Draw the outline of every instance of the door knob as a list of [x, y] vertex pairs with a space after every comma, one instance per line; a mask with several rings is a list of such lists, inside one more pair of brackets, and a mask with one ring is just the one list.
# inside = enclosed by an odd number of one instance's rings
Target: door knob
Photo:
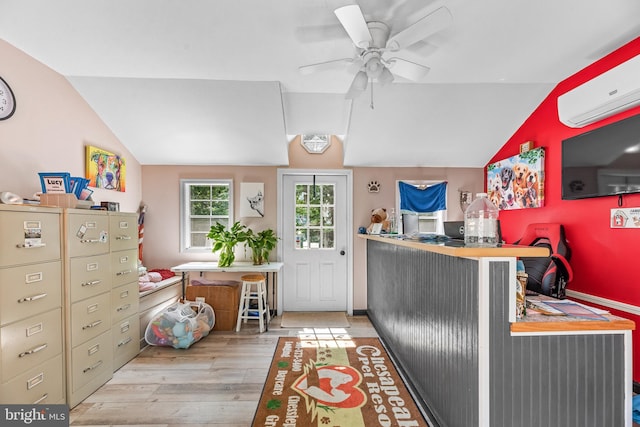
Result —
[[342, 250], [339, 252], [341, 253], [339, 254], [344, 256], [345, 255], [345, 251], [343, 250]]

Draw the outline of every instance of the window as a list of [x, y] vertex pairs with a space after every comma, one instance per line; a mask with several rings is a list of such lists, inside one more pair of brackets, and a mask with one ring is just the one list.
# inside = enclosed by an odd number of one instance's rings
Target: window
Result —
[[318, 185], [298, 184], [296, 188], [295, 225], [296, 229], [295, 244], [295, 249], [334, 249], [335, 245], [334, 239], [335, 229], [334, 213], [335, 211], [335, 199], [334, 201], [335, 188], [335, 184], [322, 184]]
[[[446, 209], [433, 212], [403, 212], [401, 208], [399, 188], [399, 180], [396, 183], [396, 212], [400, 212], [400, 217], [396, 219], [398, 220], [398, 233], [408, 233], [412, 232], [444, 234], [444, 222], [446, 219]], [[444, 181], [429, 181], [401, 180], [405, 183], [423, 189], [435, 184], [439, 184]], [[405, 230], [407, 224], [411, 230]], [[407, 214], [409, 218], [405, 217]]]
[[180, 194], [181, 206], [180, 210], [181, 252], [200, 252], [211, 251], [212, 241], [206, 237], [212, 225], [219, 222], [229, 227], [233, 222], [233, 180], [207, 179], [199, 180], [180, 180]]

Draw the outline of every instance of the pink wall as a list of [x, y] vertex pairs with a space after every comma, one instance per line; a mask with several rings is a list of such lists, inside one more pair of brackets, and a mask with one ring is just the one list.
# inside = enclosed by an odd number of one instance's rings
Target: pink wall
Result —
[[0, 122], [0, 156], [2, 163], [0, 170], [0, 191], [9, 191], [27, 198], [41, 190], [38, 171], [68, 172], [77, 176], [85, 176], [85, 145], [93, 145], [123, 156], [126, 161], [126, 193], [97, 189], [92, 198], [97, 202], [104, 201], [119, 202], [122, 211], [137, 211], [141, 196], [141, 166], [64, 77], [6, 42], [0, 39], [0, 74], [10, 86], [16, 97], [16, 112], [11, 118]]
[[[183, 254], [179, 252], [179, 180], [187, 178], [215, 178], [234, 179], [235, 209], [238, 213], [239, 206], [238, 196], [241, 182], [265, 182], [265, 218], [242, 218], [241, 222], [256, 229], [270, 227], [277, 230], [277, 167], [203, 166], [142, 166], [144, 203], [148, 206], [145, 218], [145, 229], [143, 262], [147, 268], [164, 268], [190, 261], [213, 261], [218, 256], [211, 253], [193, 254]], [[371, 209], [378, 207], [392, 208], [395, 202], [394, 186], [397, 179], [418, 180], [447, 180], [451, 205], [449, 219], [462, 219], [462, 212], [457, 204], [458, 189], [462, 188], [474, 192], [481, 191], [483, 171], [479, 168], [353, 168], [354, 237], [359, 226], [369, 225]], [[289, 145], [290, 168], [299, 169], [342, 169], [342, 143], [334, 137], [332, 145], [322, 156], [305, 153], [296, 137]], [[362, 239], [354, 238], [353, 258], [354, 268], [354, 310], [366, 310], [366, 247]], [[377, 193], [368, 193], [367, 184], [372, 179], [381, 183], [381, 191]], [[236, 254], [239, 260], [246, 256], [240, 247]]]
[[[236, 218], [246, 225], [257, 230], [268, 228], [277, 229], [277, 167], [222, 166], [142, 166], [144, 203], [146, 207], [143, 253], [143, 263], [148, 268], [168, 268], [182, 263], [194, 261], [210, 261], [217, 260], [217, 254], [209, 253], [180, 253], [179, 226], [179, 215], [180, 179], [233, 179], [234, 187], [234, 210]], [[265, 216], [260, 218], [239, 218], [239, 202], [240, 186], [241, 182], [264, 182], [264, 198]], [[250, 252], [245, 255], [241, 247], [236, 252], [237, 260], [250, 260]]]
[[[535, 141], [535, 147], [545, 147], [546, 158], [545, 173], [545, 204], [544, 208], [513, 211], [501, 211], [500, 218], [504, 236], [507, 241], [511, 242], [519, 238], [521, 231], [527, 224], [535, 222], [559, 222], [564, 224], [572, 252], [571, 264], [574, 271], [574, 281], [568, 286], [573, 290], [636, 306], [640, 305], [640, 279], [635, 268], [639, 258], [640, 229], [611, 229], [609, 219], [611, 209], [617, 207], [618, 198], [614, 196], [572, 201], [561, 200], [561, 141], [565, 139], [627, 117], [640, 113], [639, 107], [581, 129], [573, 129], [565, 126], [559, 122], [556, 103], [558, 96], [633, 57], [640, 54], [640, 37], [633, 41], [581, 71], [561, 82], [557, 86], [489, 163], [517, 154], [521, 143], [530, 140]], [[638, 335], [634, 332], [634, 379], [640, 381], [640, 347]], [[640, 207], [640, 194], [624, 196], [624, 207]], [[612, 310], [616, 314], [638, 322], [640, 318], [631, 314]]]

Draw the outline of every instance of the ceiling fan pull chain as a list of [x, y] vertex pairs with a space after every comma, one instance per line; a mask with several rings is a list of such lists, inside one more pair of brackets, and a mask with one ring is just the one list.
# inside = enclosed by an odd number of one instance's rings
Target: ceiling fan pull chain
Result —
[[370, 86], [371, 94], [370, 107], [373, 111], [374, 108], [373, 93], [373, 79], [370, 79]]

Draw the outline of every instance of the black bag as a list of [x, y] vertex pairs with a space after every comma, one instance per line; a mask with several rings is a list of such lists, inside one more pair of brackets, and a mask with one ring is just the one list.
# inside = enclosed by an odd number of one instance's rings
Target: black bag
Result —
[[566, 298], [566, 287], [573, 277], [573, 273], [569, 261], [571, 257], [571, 252], [562, 225], [558, 223], [535, 223], [528, 226], [524, 234], [515, 244], [522, 245], [547, 247], [550, 251], [550, 257], [521, 257], [525, 267], [525, 271], [528, 275], [527, 289], [545, 295], [561, 299]]

